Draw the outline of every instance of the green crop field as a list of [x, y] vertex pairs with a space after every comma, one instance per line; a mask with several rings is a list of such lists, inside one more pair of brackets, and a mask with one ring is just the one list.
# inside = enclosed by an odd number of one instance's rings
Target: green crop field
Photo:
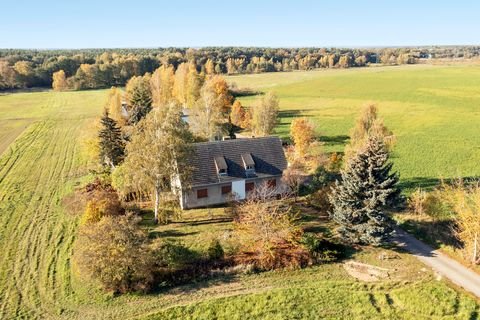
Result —
[[[418, 183], [428, 186], [440, 178], [468, 177], [480, 175], [480, 168], [478, 164], [480, 157], [480, 137], [479, 133], [480, 113], [480, 65], [444, 66], [415, 65], [412, 66], [372, 68], [286, 73], [277, 73], [235, 76], [229, 77], [229, 82], [234, 83], [240, 88], [248, 88], [261, 91], [273, 90], [279, 95], [282, 120], [278, 130], [279, 135], [287, 137], [291, 118], [295, 116], [306, 116], [314, 120], [323, 139], [327, 151], [342, 151], [350, 130], [363, 105], [370, 102], [376, 103], [386, 125], [397, 135], [397, 143], [393, 155], [396, 168], [406, 186]], [[241, 99], [246, 107], [253, 102], [254, 96]]]
[[[396, 270], [391, 278], [374, 282], [362, 282], [348, 275], [339, 262], [295, 271], [280, 271], [249, 275], [225, 275], [147, 295], [128, 295], [114, 297], [101, 291], [93, 284], [82, 280], [70, 263], [79, 217], [67, 212], [63, 206], [63, 198], [86, 179], [86, 160], [82, 153], [81, 141], [93, 119], [101, 113], [106, 93], [102, 90], [92, 91], [56, 93], [52, 92], [19, 93], [0, 96], [0, 319], [135, 319], [139, 318], [162, 319], [189, 318], [193, 319], [254, 318], [281, 319], [321, 318], [418, 319], [476, 319], [478, 310], [477, 302], [468, 295], [453, 289], [445, 280], [438, 280], [418, 262], [407, 254], [399, 253], [397, 259], [381, 261], [377, 259], [381, 249], [368, 249], [355, 255], [354, 259]], [[432, 179], [440, 176], [477, 175], [480, 171], [476, 165], [480, 152], [476, 125], [480, 117], [477, 106], [480, 101], [480, 67], [436, 67], [418, 66], [411, 67], [273, 74], [231, 77], [239, 86], [276, 90], [280, 97], [283, 119], [278, 131], [285, 136], [291, 115], [305, 115], [314, 118], [329, 150], [340, 150], [355, 116], [366, 101], [376, 101], [387, 125], [399, 136], [394, 160], [404, 179]], [[158, 227], [158, 231], [165, 232], [192, 244], [198, 243], [203, 236], [215, 232], [219, 234], [230, 228], [229, 223], [198, 224], [191, 222]]]

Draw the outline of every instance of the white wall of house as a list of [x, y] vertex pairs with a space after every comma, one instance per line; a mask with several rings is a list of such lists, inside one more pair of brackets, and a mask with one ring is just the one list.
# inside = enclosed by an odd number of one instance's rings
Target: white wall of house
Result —
[[237, 200], [241, 200], [245, 199], [246, 195], [245, 188], [245, 180], [239, 180], [237, 181], [233, 181], [232, 184], [232, 192], [236, 198]]
[[[182, 209], [188, 209], [222, 204], [232, 200], [232, 195], [236, 196], [236, 200], [242, 200], [246, 198], [248, 192], [245, 190], [246, 182], [254, 182], [256, 188], [267, 181], [272, 179], [276, 181], [276, 185], [275, 189], [278, 194], [285, 192], [286, 187], [280, 176], [276, 177], [270, 177], [249, 179], [243, 180], [243, 179], [225, 183], [202, 186], [196, 186], [187, 191], [183, 191], [180, 198]], [[227, 186], [231, 186], [231, 193], [226, 194], [222, 192], [222, 188]], [[199, 197], [198, 190], [206, 191], [206, 196]]]

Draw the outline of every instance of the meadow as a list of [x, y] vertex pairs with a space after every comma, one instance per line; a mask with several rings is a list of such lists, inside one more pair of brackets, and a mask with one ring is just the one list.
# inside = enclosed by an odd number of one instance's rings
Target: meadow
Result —
[[[411, 256], [386, 249], [367, 248], [354, 254], [353, 259], [395, 270], [391, 278], [373, 282], [361, 282], [347, 274], [340, 262], [293, 271], [280, 271], [255, 274], [224, 275], [145, 295], [127, 295], [115, 297], [98, 289], [96, 285], [81, 279], [71, 261], [79, 217], [64, 207], [64, 198], [88, 179], [87, 160], [83, 153], [82, 138], [90, 133], [92, 120], [100, 115], [106, 94], [104, 90], [77, 92], [41, 92], [0, 95], [0, 176], [0, 319], [113, 319], [238, 318], [295, 319], [307, 318], [434, 319], [474, 319], [478, 317], [478, 305], [475, 299], [437, 278]], [[478, 175], [480, 170], [476, 168], [479, 138], [475, 133], [479, 115], [476, 108], [480, 98], [480, 67], [442, 67], [416, 66], [396, 68], [381, 68], [268, 74], [229, 77], [240, 86], [264, 90], [274, 89], [281, 98], [282, 118], [278, 133], [286, 137], [292, 115], [307, 115], [317, 122], [328, 151], [341, 151], [350, 127], [365, 101], [376, 101], [387, 124], [399, 137], [393, 161], [405, 181], [435, 179], [441, 176]], [[232, 227], [224, 218], [222, 209], [211, 212], [188, 211], [174, 223], [151, 230], [183, 241], [194, 248], [200, 245], [202, 239], [223, 234]], [[381, 249], [398, 256], [391, 260], [378, 260]], [[248, 105], [253, 97], [242, 99]]]
[[[240, 88], [249, 88], [260, 91], [274, 90], [280, 98], [281, 122], [276, 133], [288, 138], [289, 125], [292, 117], [303, 116], [311, 118], [316, 124], [326, 151], [342, 152], [348, 140], [348, 134], [363, 106], [368, 103], [376, 103], [387, 127], [393, 131], [397, 138], [393, 156], [395, 168], [400, 174], [403, 186], [411, 188], [416, 185], [430, 186], [438, 182], [439, 178], [471, 177], [479, 175], [478, 159], [480, 159], [480, 138], [478, 127], [480, 120], [480, 65], [439, 66], [423, 65], [412, 66], [313, 71], [305, 72], [232, 76], [228, 79], [230, 83], [234, 83]], [[251, 105], [256, 97], [246, 97], [241, 99], [245, 106]]]

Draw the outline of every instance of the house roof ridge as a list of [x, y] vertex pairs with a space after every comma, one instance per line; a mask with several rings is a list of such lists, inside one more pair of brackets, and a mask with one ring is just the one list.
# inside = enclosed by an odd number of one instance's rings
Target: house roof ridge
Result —
[[228, 143], [232, 143], [240, 141], [244, 141], [261, 140], [273, 139], [277, 139], [281, 140], [280, 136], [274, 135], [268, 135], [270, 136], [258, 137], [246, 138], [242, 138], [223, 140], [213, 141], [199, 142], [191, 143], [194, 145], [206, 145], [211, 144]]

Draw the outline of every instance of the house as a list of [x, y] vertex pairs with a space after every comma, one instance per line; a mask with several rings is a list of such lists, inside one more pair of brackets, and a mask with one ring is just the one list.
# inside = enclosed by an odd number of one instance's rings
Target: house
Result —
[[266, 185], [279, 194], [285, 191], [285, 186], [281, 179], [283, 171], [287, 168], [287, 162], [280, 138], [274, 136], [248, 139], [238, 139], [199, 143], [194, 144], [190, 163], [193, 167], [193, 174], [190, 188], [181, 192], [180, 201], [182, 209], [187, 209], [222, 204], [234, 198], [238, 200], [245, 199], [250, 192], [261, 185]]

